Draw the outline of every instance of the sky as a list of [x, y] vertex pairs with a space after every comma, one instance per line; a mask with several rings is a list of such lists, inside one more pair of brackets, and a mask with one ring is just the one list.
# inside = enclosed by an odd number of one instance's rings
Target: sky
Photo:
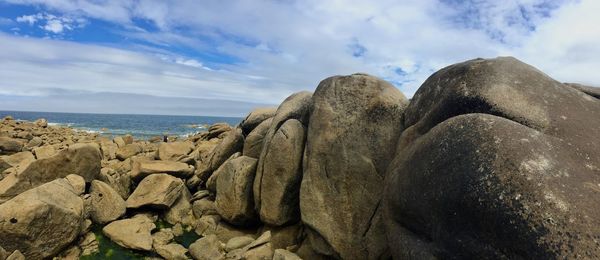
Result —
[[243, 116], [254, 107], [277, 105], [292, 93], [304, 90], [313, 91], [321, 80], [333, 75], [344, 75], [360, 72], [367, 73], [389, 81], [410, 98], [429, 75], [447, 65], [479, 57], [513, 56], [538, 68], [557, 80], [599, 86], [600, 79], [600, 0], [464, 0], [380, 0], [376, 1], [308, 0], [251, 1], [141, 0], [131, 1], [111, 0], [0, 0], [0, 110], [157, 114]]

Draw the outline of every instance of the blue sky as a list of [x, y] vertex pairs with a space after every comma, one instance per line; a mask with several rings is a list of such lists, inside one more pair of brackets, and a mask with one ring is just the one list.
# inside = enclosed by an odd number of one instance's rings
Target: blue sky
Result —
[[[504, 1], [460, 0], [302, 1], [194, 1], [190, 0], [164, 1], [0, 0], [0, 103], [0, 110], [33, 110], [79, 112], [161, 113], [163, 106], [167, 114], [244, 115], [250, 107], [277, 104], [293, 92], [314, 89], [321, 80], [329, 76], [365, 72], [388, 80], [409, 97], [431, 73], [450, 64], [478, 57], [514, 56], [539, 68], [558, 80], [600, 86], [600, 25], [600, 0], [510, 0]], [[108, 105], [116, 96], [120, 100], [131, 98], [129, 105], [91, 106], [89, 100], [105, 100]], [[206, 104], [235, 104], [244, 104], [223, 112], [222, 106], [212, 107]], [[78, 97], [62, 107], [54, 100], [65, 100], [71, 97]], [[185, 99], [185, 105], [179, 111], [171, 103]], [[148, 99], [155, 103], [155, 109], [148, 110]], [[203, 106], [190, 106], [194, 99]]]

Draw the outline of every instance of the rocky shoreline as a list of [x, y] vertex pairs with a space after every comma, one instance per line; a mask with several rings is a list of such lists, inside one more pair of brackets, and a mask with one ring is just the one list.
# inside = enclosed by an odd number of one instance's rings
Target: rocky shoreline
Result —
[[[365, 74], [329, 77], [321, 82], [314, 93], [302, 92], [291, 95], [279, 107], [254, 109], [239, 125], [214, 124], [205, 132], [174, 141], [136, 140], [130, 136], [106, 137], [50, 125], [43, 118], [34, 122], [16, 121], [7, 116], [0, 123], [0, 259], [109, 259], [113, 258], [186, 259], [426, 259], [448, 258], [525, 259], [600, 258], [600, 136], [600, 89], [557, 82], [536, 69], [513, 58], [492, 59], [476, 59], [453, 65], [436, 72], [425, 82], [410, 101], [388, 82]], [[113, 243], [115, 248], [105, 250], [105, 243]], [[122, 256], [116, 256], [115, 250], [125, 250]]]

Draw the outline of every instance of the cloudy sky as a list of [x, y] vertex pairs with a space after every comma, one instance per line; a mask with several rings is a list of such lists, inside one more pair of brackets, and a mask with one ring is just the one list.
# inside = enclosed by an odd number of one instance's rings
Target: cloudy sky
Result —
[[[101, 0], [0, 0], [0, 110], [28, 110], [84, 112], [218, 115], [244, 115], [250, 107], [277, 104], [290, 94], [302, 90], [314, 90], [320, 80], [332, 75], [366, 72], [389, 81], [410, 97], [431, 73], [450, 64], [478, 57], [514, 56], [541, 69], [560, 81], [600, 85], [600, 0], [488, 0], [381, 0], [375, 1], [309, 0], [249, 1], [143, 0], [139, 1]], [[224, 112], [223, 105], [231, 108]]]

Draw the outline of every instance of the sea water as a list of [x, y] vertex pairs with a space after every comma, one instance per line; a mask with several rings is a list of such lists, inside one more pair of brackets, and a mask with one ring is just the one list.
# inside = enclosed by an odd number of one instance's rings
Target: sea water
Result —
[[50, 125], [54, 125], [65, 126], [84, 131], [98, 133], [102, 135], [109, 136], [131, 134], [137, 139], [147, 139], [156, 136], [171, 135], [175, 135], [183, 137], [206, 130], [209, 125], [221, 122], [227, 123], [233, 126], [241, 122], [243, 118], [239, 117], [188, 116], [160, 115], [143, 115], [109, 114], [69, 113], [43, 112], [7, 111], [0, 111], [0, 119], [8, 115], [12, 116], [15, 120], [22, 120], [33, 121], [39, 118], [43, 118], [47, 119]]

